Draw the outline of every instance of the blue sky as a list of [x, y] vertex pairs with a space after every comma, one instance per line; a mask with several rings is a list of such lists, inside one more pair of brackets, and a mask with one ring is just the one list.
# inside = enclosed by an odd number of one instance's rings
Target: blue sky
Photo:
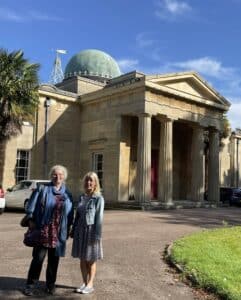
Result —
[[231, 122], [232, 128], [241, 127], [241, 20], [240, 16], [241, 8], [241, 0], [108, 0], [71, 0], [67, 1], [57, 0], [43, 0], [39, 1], [27, 0], [0, 0], [0, 47], [12, 50], [23, 49], [26, 57], [32, 62], [37, 62], [41, 64], [40, 76], [41, 82], [48, 82], [51, 74], [56, 49], [67, 49], [67, 54], [61, 56], [63, 69], [71, 57], [78, 52], [85, 49], [98, 49], [106, 52], [116, 59], [123, 73], [124, 72], [135, 70], [150, 74], [157, 73], [180, 72], [190, 70], [195, 70], [219, 92], [232, 103], [228, 116]]

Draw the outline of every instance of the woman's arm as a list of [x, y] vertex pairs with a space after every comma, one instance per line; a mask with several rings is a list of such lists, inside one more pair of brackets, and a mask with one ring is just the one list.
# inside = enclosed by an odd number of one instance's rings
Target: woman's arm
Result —
[[78, 205], [81, 201], [81, 196], [80, 196], [76, 209], [75, 215], [73, 223], [72, 229], [70, 233], [70, 237], [73, 237], [74, 235], [74, 231], [75, 229], [79, 218]]
[[101, 196], [99, 196], [97, 202], [96, 207], [95, 224], [95, 235], [96, 240], [100, 240], [102, 235], [102, 224], [103, 220], [104, 204], [104, 198]]
[[73, 224], [74, 214], [73, 199], [73, 197], [71, 193], [67, 190], [66, 193], [68, 197], [70, 202], [70, 206], [71, 206], [68, 213], [67, 217], [67, 221], [68, 233], [69, 231], [69, 230], [72, 224]]
[[28, 203], [26, 210], [26, 214], [22, 221], [21, 221], [22, 223], [24, 219], [24, 224], [24, 225], [20, 224], [23, 226], [26, 226], [25, 224], [27, 224], [28, 227], [29, 225], [29, 228], [34, 228], [36, 224], [35, 223], [36, 220], [34, 220], [34, 214], [37, 204], [38, 206], [38, 201], [40, 197], [39, 197], [41, 192], [42, 193], [44, 189], [44, 186], [41, 186], [36, 189], [35, 189], [31, 195], [29, 200]]
[[33, 218], [33, 214], [35, 210], [39, 196], [39, 193], [40, 195], [42, 189], [40, 188], [38, 188], [34, 190], [30, 197], [27, 207], [26, 211], [26, 215], [27, 215], [29, 219], [32, 218]]

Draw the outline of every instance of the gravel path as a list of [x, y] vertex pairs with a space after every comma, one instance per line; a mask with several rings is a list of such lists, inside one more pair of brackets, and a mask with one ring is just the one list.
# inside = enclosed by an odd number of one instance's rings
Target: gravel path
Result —
[[[95, 283], [95, 292], [91, 295], [81, 295], [73, 293], [73, 289], [80, 284], [79, 260], [70, 257], [72, 239], [68, 240], [68, 249], [66, 257], [60, 260], [57, 284], [57, 293], [55, 297], [48, 297], [48, 299], [83, 299], [116, 300], [127, 299], [146, 300], [184, 300], [203, 299], [200, 294], [194, 293], [192, 289], [183, 283], [179, 282], [162, 259], [162, 255], [166, 246], [176, 239], [184, 235], [207, 228], [213, 228], [223, 226], [223, 222], [230, 224], [240, 224], [241, 208], [220, 208], [218, 209], [187, 209], [149, 212], [135, 211], [106, 211], [104, 218], [103, 238], [104, 254], [104, 260], [99, 262], [97, 266], [97, 275]], [[24, 213], [6, 212], [0, 216], [0, 232], [1, 240], [0, 255], [1, 259], [0, 276], [0, 299], [24, 299], [21, 290], [25, 282], [26, 275], [31, 258], [31, 248], [25, 247], [22, 243], [24, 228], [19, 227], [19, 222]], [[45, 297], [43, 292], [46, 264], [41, 275], [40, 290], [39, 295], [32, 299], [37, 299]]]

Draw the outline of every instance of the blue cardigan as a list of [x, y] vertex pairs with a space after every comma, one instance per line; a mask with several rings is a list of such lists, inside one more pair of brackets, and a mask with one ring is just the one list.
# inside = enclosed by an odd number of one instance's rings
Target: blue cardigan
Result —
[[65, 188], [65, 185], [62, 185], [60, 190], [56, 191], [52, 183], [48, 184], [50, 185], [45, 186], [41, 186], [32, 193], [26, 212], [29, 219], [33, 218], [37, 228], [41, 229], [45, 225], [49, 224], [52, 220], [52, 217], [55, 205], [55, 195], [62, 195], [64, 200], [60, 224], [60, 228], [58, 238], [58, 242], [56, 248], [56, 256], [65, 256], [66, 245], [66, 241], [68, 236], [69, 229], [73, 222], [73, 202], [71, 193]]

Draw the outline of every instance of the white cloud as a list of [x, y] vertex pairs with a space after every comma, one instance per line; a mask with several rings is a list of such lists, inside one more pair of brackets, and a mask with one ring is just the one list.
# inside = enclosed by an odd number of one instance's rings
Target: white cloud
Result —
[[23, 16], [22, 16], [15, 12], [11, 10], [3, 8], [0, 8], [0, 22], [1, 20], [6, 21], [23, 22], [24, 20]]
[[157, 8], [155, 11], [155, 14], [158, 18], [167, 20], [172, 21], [170, 20], [175, 20], [177, 17], [184, 16], [187, 14], [189, 14], [192, 10], [191, 6], [186, 2], [182, 1], [172, 0], [158, 0], [160, 1], [156, 2]]
[[120, 59], [122, 60], [118, 60], [117, 62], [122, 72], [127, 72], [135, 70], [139, 64], [139, 61], [135, 59]]
[[189, 60], [182, 62], [175, 62], [167, 64], [170, 66], [176, 67], [180, 69], [193, 70], [198, 72], [204, 75], [220, 79], [223, 79], [228, 76], [233, 76], [235, 70], [232, 68], [223, 67], [221, 62], [218, 61], [218, 60], [207, 57], [203, 57], [197, 59]]
[[26, 11], [23, 13], [12, 10], [11, 10], [7, 8], [0, 7], [0, 21], [7, 21], [21, 23], [21, 22], [38, 21], [61, 21], [62, 19], [58, 17], [50, 15], [45, 14], [45, 13], [34, 11]]
[[161, 60], [163, 60], [163, 55], [162, 57], [161, 52], [158, 40], [153, 37], [154, 35], [154, 33], [148, 32], [140, 32], [136, 37], [136, 46], [142, 50], [142, 55], [147, 58], [146, 59], [155, 61], [160, 63]]
[[29, 16], [32, 20], [49, 21], [60, 21], [64, 19], [55, 16], [44, 14], [46, 13], [43, 13], [35, 11], [31, 11], [29, 12]]
[[137, 46], [141, 48], [144, 48], [152, 46], [156, 41], [155, 40], [150, 38], [150, 34], [143, 32], [141, 33], [139, 33], [136, 37]]
[[[233, 130], [237, 128], [241, 128], [241, 97], [238, 101], [240, 102], [232, 102], [232, 104], [229, 111], [227, 115], [228, 117], [229, 122], [230, 120], [231, 127]], [[237, 101], [237, 100], [238, 99], [234, 100]]]

